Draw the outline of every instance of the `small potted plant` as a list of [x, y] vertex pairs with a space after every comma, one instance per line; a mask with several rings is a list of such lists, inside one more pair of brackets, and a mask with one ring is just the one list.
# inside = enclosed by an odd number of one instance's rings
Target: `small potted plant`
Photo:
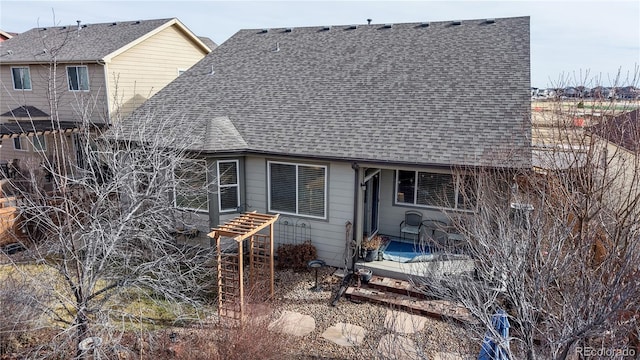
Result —
[[371, 238], [365, 235], [363, 238], [362, 244], [361, 246], [365, 254], [364, 259], [366, 262], [370, 262], [376, 259], [378, 254], [378, 250], [382, 244], [382, 238], [378, 235], [371, 237]]

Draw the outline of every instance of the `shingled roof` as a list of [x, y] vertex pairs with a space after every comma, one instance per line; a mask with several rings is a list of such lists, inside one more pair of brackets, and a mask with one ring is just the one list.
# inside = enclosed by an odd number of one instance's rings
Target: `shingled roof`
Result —
[[164, 19], [142, 20], [93, 24], [84, 24], [35, 28], [0, 43], [0, 63], [27, 63], [48, 62], [55, 52], [57, 62], [94, 62], [100, 60], [105, 60], [108, 56], [116, 54], [130, 44], [165, 28], [175, 24], [179, 27], [195, 42], [208, 52], [210, 49], [196, 36], [189, 31], [178, 19]]
[[589, 131], [613, 143], [626, 149], [631, 152], [640, 154], [640, 121], [639, 119], [640, 109], [636, 109], [616, 116], [588, 128]]
[[[150, 115], [169, 118], [176, 126], [208, 128], [189, 135], [193, 150], [209, 153], [230, 151], [403, 164], [456, 165], [530, 166], [530, 74], [529, 17], [503, 18], [502, 19], [400, 24], [241, 30], [189, 70], [150, 99], [127, 120], [127, 125], [136, 126], [136, 117]], [[238, 141], [229, 141], [228, 134]]]

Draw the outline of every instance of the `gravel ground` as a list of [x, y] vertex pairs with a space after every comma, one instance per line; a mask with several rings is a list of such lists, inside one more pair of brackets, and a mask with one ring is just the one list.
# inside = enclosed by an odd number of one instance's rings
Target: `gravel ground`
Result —
[[[311, 291], [315, 280], [313, 271], [307, 272], [277, 271], [276, 276], [276, 297], [271, 319], [277, 319], [284, 310], [293, 311], [312, 316], [316, 322], [316, 329], [306, 336], [294, 337], [291, 356], [295, 359], [375, 359], [382, 358], [377, 349], [380, 339], [387, 334], [398, 335], [385, 328], [384, 322], [388, 307], [366, 303], [355, 303], [343, 296], [335, 307], [331, 306], [331, 302], [340, 284], [341, 279], [333, 275], [335, 268], [324, 268], [317, 272], [323, 291]], [[432, 360], [437, 352], [462, 353], [474, 353], [478, 345], [459, 340], [464, 329], [456, 325], [427, 317], [425, 329], [413, 334], [403, 334], [402, 336], [409, 338]], [[340, 322], [362, 326], [366, 331], [364, 342], [360, 346], [346, 347], [337, 345], [321, 336], [327, 328]]]

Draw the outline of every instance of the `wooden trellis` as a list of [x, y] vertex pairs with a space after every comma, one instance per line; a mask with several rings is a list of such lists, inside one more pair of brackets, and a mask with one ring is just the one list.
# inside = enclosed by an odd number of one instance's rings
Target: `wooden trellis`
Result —
[[[212, 232], [207, 235], [215, 240], [217, 249], [218, 269], [218, 312], [221, 317], [227, 317], [240, 320], [244, 318], [245, 312], [245, 282], [243, 258], [246, 250], [249, 261], [249, 274], [247, 284], [253, 295], [266, 294], [273, 297], [274, 291], [274, 274], [273, 225], [278, 218], [278, 214], [273, 215], [250, 212], [241, 215], [212, 230]], [[232, 238], [235, 242], [235, 249], [222, 249], [221, 238]], [[268, 235], [264, 230], [268, 228]]]

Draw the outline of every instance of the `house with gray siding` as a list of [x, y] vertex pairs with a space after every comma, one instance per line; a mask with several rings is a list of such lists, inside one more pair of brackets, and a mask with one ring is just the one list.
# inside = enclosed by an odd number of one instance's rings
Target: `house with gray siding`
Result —
[[378, 233], [399, 236], [399, 225], [408, 209], [420, 211], [425, 219], [446, 219], [449, 212], [473, 212], [476, 204], [461, 197], [461, 186], [473, 186], [473, 179], [463, 171], [479, 168], [531, 168], [529, 17], [375, 25], [317, 26], [298, 28], [240, 30], [194, 66], [143, 104], [125, 123], [134, 129], [136, 117], [153, 115], [160, 121], [169, 121], [172, 126], [195, 130], [184, 134], [193, 151], [207, 162], [210, 185], [207, 203], [184, 205], [201, 211], [203, 232], [245, 211], [281, 214], [274, 233], [276, 243], [312, 240], [321, 259], [334, 266], [344, 266], [347, 243]]

